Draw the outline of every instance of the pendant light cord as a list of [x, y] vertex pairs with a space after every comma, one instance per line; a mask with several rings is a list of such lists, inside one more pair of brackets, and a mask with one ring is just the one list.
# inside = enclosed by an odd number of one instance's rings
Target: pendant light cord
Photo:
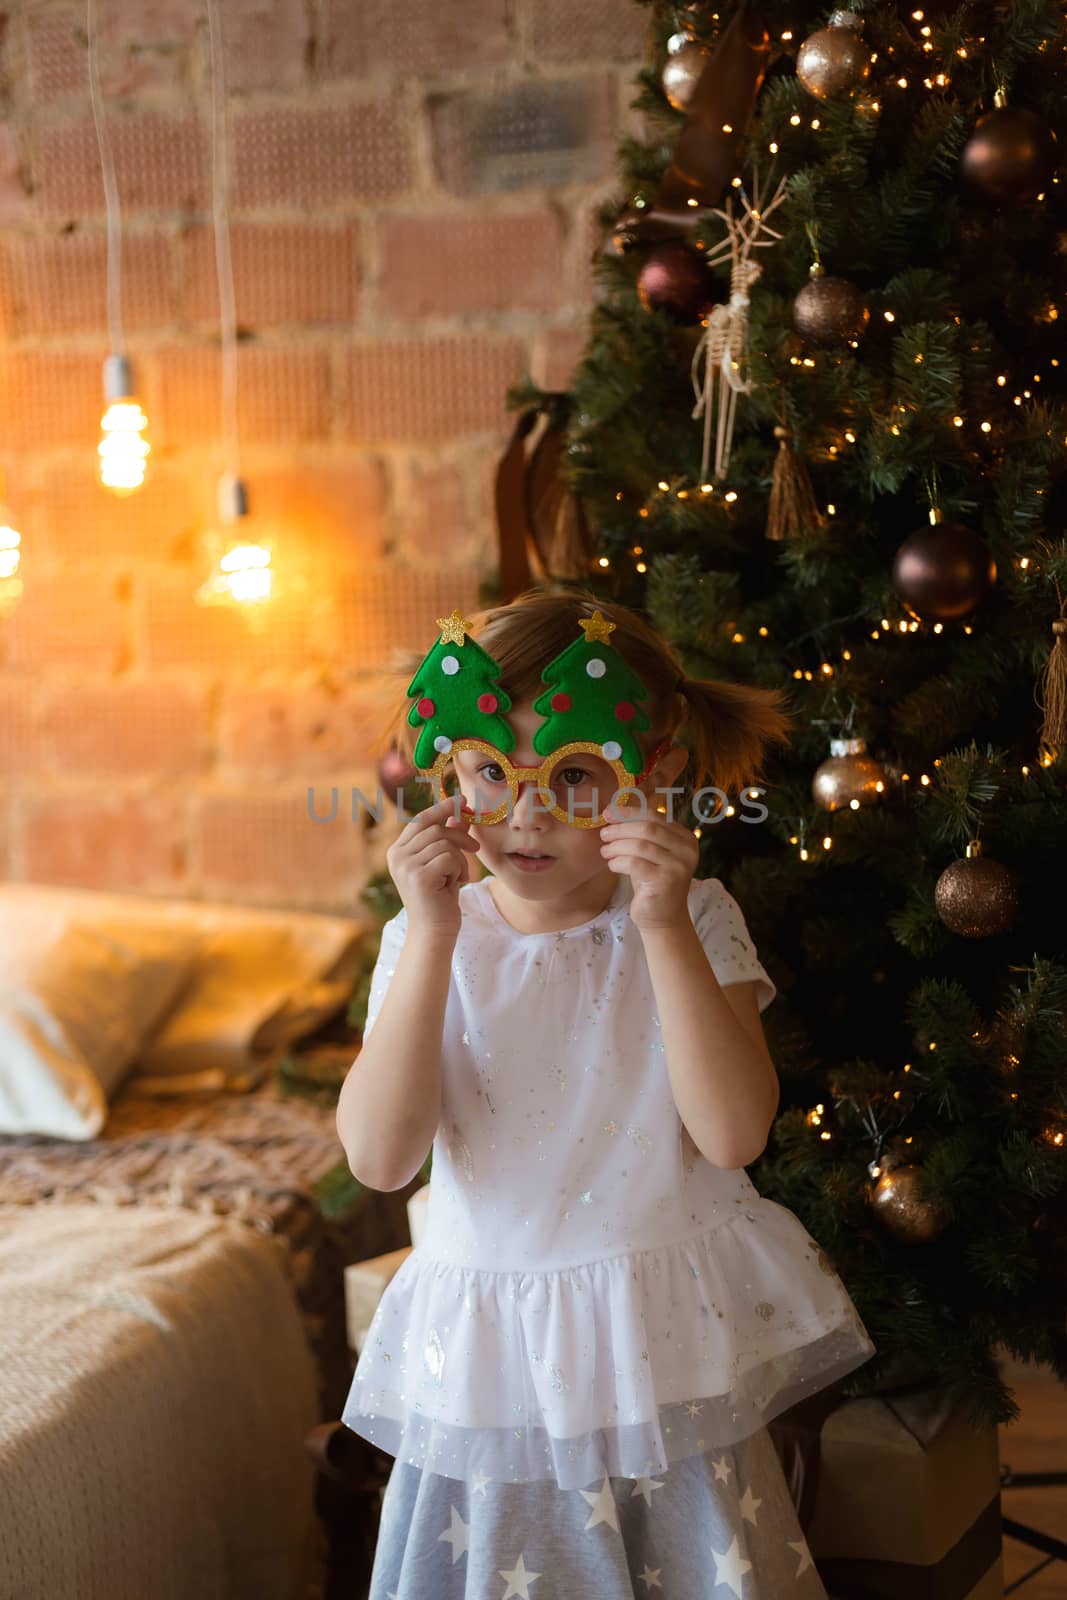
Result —
[[121, 240], [121, 209], [113, 157], [104, 113], [97, 55], [94, 0], [87, 0], [87, 30], [89, 74], [92, 110], [102, 169], [107, 221], [107, 313], [111, 352], [116, 355], [125, 355], [120, 298]]
[[222, 40], [217, 0], [207, 0], [210, 48], [212, 128], [212, 203], [221, 326], [222, 426], [226, 470], [236, 478], [239, 474], [239, 443], [237, 413], [237, 355], [235, 301], [227, 205], [228, 169], [227, 128]]

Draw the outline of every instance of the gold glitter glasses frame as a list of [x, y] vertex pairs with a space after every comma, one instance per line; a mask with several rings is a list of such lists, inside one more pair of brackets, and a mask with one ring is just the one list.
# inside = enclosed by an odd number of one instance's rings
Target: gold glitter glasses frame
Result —
[[469, 749], [479, 750], [490, 756], [503, 769], [510, 797], [485, 815], [475, 811], [477, 825], [491, 825], [503, 821], [515, 803], [520, 782], [534, 781], [541, 795], [551, 796], [552, 804], [547, 809], [553, 816], [569, 825], [586, 828], [602, 826], [606, 814], [603, 810], [590, 817], [575, 817], [559, 805], [549, 783], [553, 771], [566, 756], [582, 753], [592, 755], [609, 764], [618, 779], [616, 794], [632, 791], [653, 771], [660, 758], [673, 744], [673, 738], [668, 737], [660, 741], [648, 757], [642, 771], [634, 777], [629, 773], [620, 760], [604, 757], [601, 745], [590, 741], [577, 741], [566, 744], [551, 752], [537, 767], [514, 766], [505, 753], [485, 741], [475, 738], [462, 738], [454, 741], [448, 751], [440, 753], [428, 772], [438, 800], [444, 797], [442, 776], [445, 767], [457, 751]]

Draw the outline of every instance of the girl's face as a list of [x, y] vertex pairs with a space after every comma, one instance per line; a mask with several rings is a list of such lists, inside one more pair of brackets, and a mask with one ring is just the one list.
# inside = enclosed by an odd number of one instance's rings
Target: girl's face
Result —
[[[575, 826], [551, 814], [532, 781], [522, 782], [509, 814], [496, 824], [471, 823], [471, 834], [479, 843], [479, 856], [492, 873], [523, 899], [557, 901], [585, 883], [616, 877], [601, 855], [600, 826]], [[553, 786], [559, 804], [566, 810], [568, 794], [575, 817], [601, 814], [620, 786], [613, 768], [603, 759], [581, 752], [563, 758], [555, 770]], [[486, 812], [510, 797], [500, 766], [483, 750], [458, 750], [454, 762], [459, 785], [467, 804]], [[534, 751], [531, 738], [544, 719], [533, 710], [533, 701], [516, 702], [506, 718], [516, 735], [516, 746], [508, 755], [514, 766], [540, 766], [543, 758]], [[663, 778], [653, 772], [643, 786], [647, 791]], [[540, 866], [530, 859], [542, 857]]]

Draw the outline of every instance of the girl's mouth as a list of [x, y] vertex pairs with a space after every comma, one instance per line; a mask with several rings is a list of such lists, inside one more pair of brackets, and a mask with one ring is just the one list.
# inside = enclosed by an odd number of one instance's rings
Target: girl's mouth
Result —
[[556, 859], [551, 855], [529, 854], [518, 852], [507, 852], [508, 858], [522, 871], [539, 871], [548, 869]]

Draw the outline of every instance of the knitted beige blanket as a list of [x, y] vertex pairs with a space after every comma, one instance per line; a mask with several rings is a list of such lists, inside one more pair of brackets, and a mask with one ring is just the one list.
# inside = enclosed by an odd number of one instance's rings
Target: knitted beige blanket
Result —
[[0, 1204], [0, 1595], [26, 1600], [301, 1600], [313, 1542], [312, 1466], [301, 1441], [318, 1418], [314, 1363], [284, 1263], [285, 1242], [236, 1220], [174, 1208]]

